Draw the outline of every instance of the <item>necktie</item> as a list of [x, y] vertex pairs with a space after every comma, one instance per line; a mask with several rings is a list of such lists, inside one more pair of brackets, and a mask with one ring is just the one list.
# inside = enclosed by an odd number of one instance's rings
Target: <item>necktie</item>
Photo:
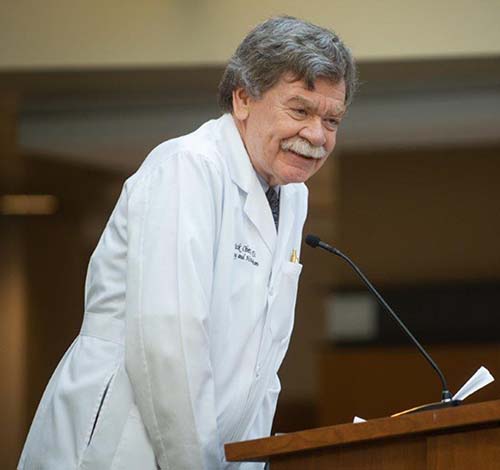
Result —
[[277, 231], [278, 229], [279, 213], [279, 197], [275, 190], [271, 187], [270, 186], [267, 192], [266, 191], [266, 196], [268, 200], [271, 210], [276, 228]]

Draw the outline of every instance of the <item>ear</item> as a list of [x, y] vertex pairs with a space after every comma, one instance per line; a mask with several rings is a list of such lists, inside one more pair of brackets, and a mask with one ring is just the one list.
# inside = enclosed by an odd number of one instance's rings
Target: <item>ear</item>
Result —
[[233, 115], [240, 121], [244, 121], [248, 118], [249, 112], [250, 103], [251, 99], [247, 92], [243, 88], [239, 88], [234, 90], [232, 94]]

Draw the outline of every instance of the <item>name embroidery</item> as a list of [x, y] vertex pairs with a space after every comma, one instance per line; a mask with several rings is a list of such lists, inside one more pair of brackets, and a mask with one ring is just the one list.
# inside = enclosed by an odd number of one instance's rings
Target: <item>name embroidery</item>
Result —
[[235, 243], [234, 250], [234, 259], [238, 259], [246, 261], [250, 263], [254, 266], [259, 266], [259, 262], [256, 259], [256, 251], [249, 246], [245, 244], [239, 243]]

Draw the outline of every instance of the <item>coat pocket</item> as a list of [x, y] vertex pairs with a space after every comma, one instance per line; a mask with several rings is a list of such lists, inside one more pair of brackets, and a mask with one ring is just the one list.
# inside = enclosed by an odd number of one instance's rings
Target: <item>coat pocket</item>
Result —
[[159, 469], [151, 443], [141, 417], [135, 404], [133, 404], [128, 415], [124, 428], [111, 465], [111, 470], [133, 470], [137, 469], [146, 470], [155, 470]]
[[[125, 432], [126, 428], [130, 429], [130, 414], [136, 415], [132, 410], [135, 406], [130, 381], [125, 369], [124, 364], [120, 364], [116, 370], [108, 388], [99, 413], [91, 440], [84, 453], [78, 470], [109, 470], [115, 467], [113, 462], [118, 454], [118, 460], [124, 462], [120, 456], [124, 455], [123, 447], [128, 445], [135, 446], [135, 444], [126, 438], [124, 443], [124, 436], [130, 436], [130, 431]], [[137, 433], [142, 438], [140, 442], [144, 442], [144, 434]], [[147, 467], [138, 466], [137, 469], [147, 469]], [[149, 445], [148, 449], [152, 453], [152, 449]], [[121, 468], [117, 462], [117, 468]]]
[[298, 286], [298, 282], [302, 267], [301, 263], [287, 262], [283, 265], [276, 296], [271, 302], [269, 310], [270, 320], [270, 326], [274, 340], [278, 342], [288, 341], [293, 327], [295, 308]]
[[98, 401], [98, 405], [93, 422], [93, 423], [87, 443], [87, 448], [91, 444], [98, 422], [111, 386], [115, 373], [110, 376], [105, 385], [104, 390], [100, 397]]

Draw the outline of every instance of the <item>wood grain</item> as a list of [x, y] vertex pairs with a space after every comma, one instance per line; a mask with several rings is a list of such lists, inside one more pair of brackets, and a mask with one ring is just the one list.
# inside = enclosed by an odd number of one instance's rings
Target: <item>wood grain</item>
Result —
[[448, 469], [459, 470], [468, 470], [472, 469], [489, 470], [495, 470], [499, 468], [500, 456], [500, 429], [496, 428], [494, 429], [482, 429], [459, 433], [447, 434], [435, 436], [428, 440], [427, 453], [427, 469], [432, 470], [444, 470]]
[[225, 445], [226, 457], [228, 461], [242, 461], [246, 460], [263, 461], [270, 457], [277, 456], [285, 456], [293, 453], [345, 446], [401, 438], [412, 438], [417, 435], [431, 435], [452, 430], [456, 432], [479, 427], [494, 427], [500, 424], [500, 400], [477, 404], [465, 405], [454, 408], [425, 412], [393, 418], [385, 418], [372, 420], [365, 423], [355, 424], [346, 424], [320, 428], [261, 439], [229, 444]]
[[[318, 390], [318, 426], [351, 422], [354, 415], [369, 419], [388, 416], [400, 411], [422, 404], [440, 400], [440, 383], [435, 373], [422, 358], [412, 345], [387, 347], [373, 346], [325, 347], [317, 354], [319, 379]], [[483, 363], [496, 378], [500, 373], [500, 345], [493, 344], [461, 344], [433, 345], [428, 348], [429, 352], [444, 372], [450, 389], [454, 394]], [[500, 383], [495, 381], [467, 399], [467, 403], [482, 402], [500, 398]]]
[[354, 446], [323, 449], [301, 454], [291, 454], [271, 459], [271, 470], [291, 470], [295, 469], [306, 470], [323, 470], [340, 469], [359, 470], [365, 468], [373, 470], [420, 470], [426, 467], [426, 444], [424, 439], [406, 439], [400, 442], [360, 444]]

